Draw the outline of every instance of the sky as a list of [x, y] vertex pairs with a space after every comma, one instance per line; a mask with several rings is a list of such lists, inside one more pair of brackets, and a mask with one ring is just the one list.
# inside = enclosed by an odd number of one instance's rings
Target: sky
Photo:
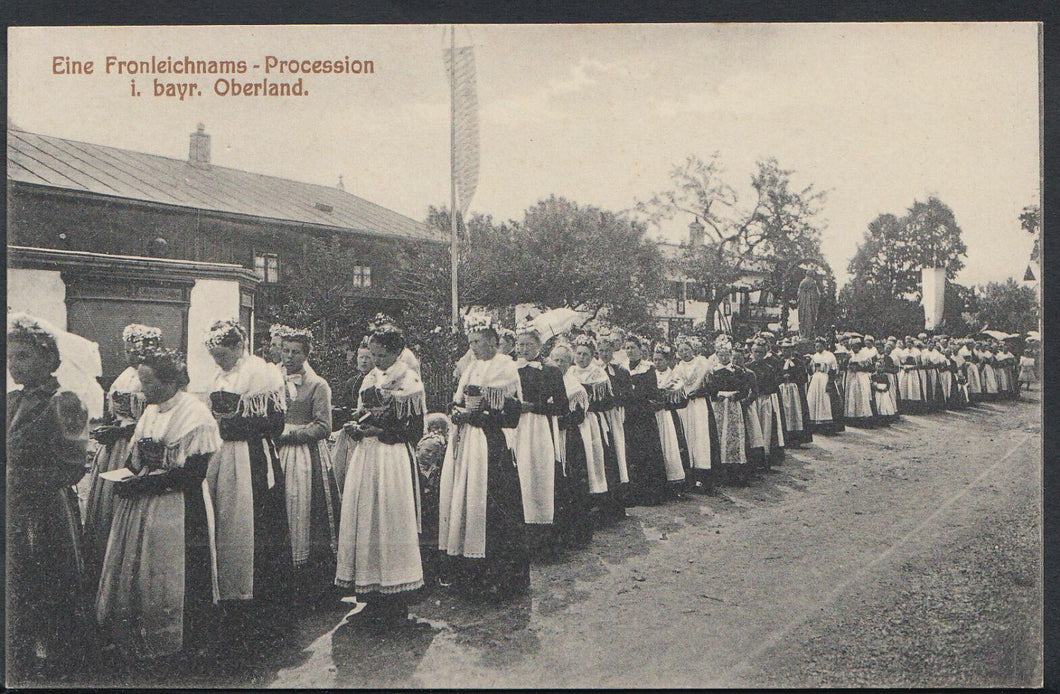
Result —
[[[968, 249], [966, 267], [956, 280], [967, 285], [1023, 277], [1032, 243], [1017, 221], [1023, 206], [1039, 203], [1039, 28], [1033, 23], [883, 24], [474, 25], [457, 27], [457, 44], [474, 46], [481, 147], [479, 185], [470, 209], [500, 219], [521, 218], [524, 210], [551, 194], [612, 210], [625, 210], [669, 186], [669, 170], [690, 155], [720, 154], [727, 180], [745, 197], [756, 160], [774, 156], [800, 186], [811, 185], [828, 193], [821, 218], [823, 252], [843, 285], [846, 268], [869, 222], [884, 211], [900, 215], [914, 202], [934, 194], [953, 209]], [[429, 205], [449, 205], [449, 87], [441, 56], [448, 42], [440, 25], [381, 26], [9, 28], [9, 119], [23, 130], [186, 159], [189, 135], [201, 121], [211, 135], [213, 164], [333, 186], [341, 174], [347, 191], [422, 221]], [[108, 54], [123, 59], [176, 58], [245, 60], [263, 66], [266, 55], [286, 59], [371, 59], [373, 75], [304, 75], [308, 96], [272, 98], [222, 97], [213, 92], [214, 77], [137, 76], [138, 97], [130, 96], [130, 76], [103, 73]], [[203, 94], [184, 99], [153, 96], [152, 79], [197, 83]], [[93, 75], [53, 75], [54, 56], [96, 62]], [[673, 242], [685, 238], [689, 219], [675, 219], [650, 233]], [[251, 70], [240, 81], [293, 78]]]

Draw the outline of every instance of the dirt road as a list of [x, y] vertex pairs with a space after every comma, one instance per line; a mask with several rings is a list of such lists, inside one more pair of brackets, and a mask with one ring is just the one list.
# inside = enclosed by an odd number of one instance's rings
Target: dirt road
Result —
[[472, 605], [439, 588], [413, 609], [417, 624], [382, 636], [346, 623], [341, 605], [302, 617], [286, 645], [190, 679], [184, 684], [292, 687], [688, 686], [707, 687], [792, 686], [1034, 686], [1041, 682], [1040, 417], [1036, 392], [1028, 402], [984, 404], [974, 410], [907, 418], [888, 429], [848, 432], [788, 453], [784, 465], [746, 488], [723, 488], [719, 495], [630, 510], [627, 521], [597, 533], [591, 547], [554, 564], [534, 566], [532, 595], [499, 609]]

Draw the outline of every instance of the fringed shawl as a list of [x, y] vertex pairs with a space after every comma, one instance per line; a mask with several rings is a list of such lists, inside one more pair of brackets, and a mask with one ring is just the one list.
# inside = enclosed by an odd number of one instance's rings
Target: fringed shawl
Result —
[[602, 366], [595, 361], [587, 367], [583, 368], [575, 364], [570, 367], [568, 371], [573, 376], [582, 384], [588, 395], [590, 402], [595, 402], [611, 396], [612, 392], [610, 379]]
[[244, 354], [230, 371], [225, 371], [218, 369], [213, 382], [212, 391], [225, 391], [241, 395], [237, 411], [241, 416], [264, 416], [268, 414], [270, 404], [282, 411], [286, 411], [286, 396], [287, 390], [283, 372], [256, 355]]
[[696, 355], [693, 359], [686, 361], [680, 361], [673, 369], [675, 377], [681, 380], [687, 393], [691, 393], [699, 388], [703, 379], [707, 374], [709, 370], [706, 358], [700, 355]]
[[108, 390], [107, 395], [107, 410], [112, 413], [116, 412], [114, 398], [116, 393], [128, 393], [131, 409], [132, 420], [138, 419], [143, 412], [146, 405], [146, 399], [141, 389], [141, 385], [136, 367], [129, 366], [117, 377]]
[[637, 366], [629, 369], [631, 375], [637, 375], [645, 373], [655, 367], [649, 359], [642, 359], [638, 362]]
[[142, 438], [150, 438], [166, 445], [164, 469], [182, 468], [187, 458], [194, 455], [211, 454], [220, 448], [222, 444], [217, 424], [208, 407], [197, 398], [181, 390], [167, 403], [147, 405], [136, 427], [132, 438], [131, 455], [135, 468], [139, 467], [139, 448], [135, 443]]
[[367, 374], [362, 382], [360, 393], [371, 388], [377, 388], [384, 401], [390, 405], [398, 418], [404, 420], [414, 416], [426, 414], [425, 390], [419, 375], [409, 364], [399, 359], [385, 371], [375, 368]]
[[568, 370], [563, 376], [570, 411], [575, 411], [579, 406], [584, 410], [588, 409], [589, 400], [586, 390], [579, 380]]
[[490, 409], [503, 410], [505, 398], [522, 398], [521, 385], [516, 362], [509, 356], [498, 353], [489, 360], [474, 360], [463, 373], [453, 401], [459, 404], [464, 404], [464, 393], [467, 386], [474, 385], [480, 388]]

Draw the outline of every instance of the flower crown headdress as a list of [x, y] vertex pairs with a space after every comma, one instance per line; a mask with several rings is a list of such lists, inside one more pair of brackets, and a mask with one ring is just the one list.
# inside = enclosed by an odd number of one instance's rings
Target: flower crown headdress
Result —
[[582, 346], [586, 346], [595, 351], [596, 344], [592, 333], [587, 332], [583, 332], [574, 336], [572, 340], [572, 345], [575, 347]]
[[122, 338], [124, 342], [131, 343], [141, 349], [145, 348], [153, 344], [157, 344], [161, 342], [162, 332], [160, 328], [143, 325], [141, 324], [133, 323], [126, 326], [122, 333]]
[[655, 353], [659, 353], [667, 357], [671, 356], [673, 352], [673, 347], [668, 344], [663, 342], [659, 342], [654, 345], [653, 352]]
[[22, 313], [9, 316], [7, 329], [9, 339], [30, 341], [45, 351], [58, 357], [59, 353], [55, 336], [29, 315]]
[[293, 328], [282, 324], [272, 324], [269, 329], [270, 338], [285, 337], [293, 332]]
[[733, 344], [730, 336], [726, 334], [722, 334], [717, 337], [714, 342], [714, 349], [716, 350], [724, 348], [732, 349]]
[[487, 314], [480, 312], [471, 312], [463, 317], [464, 331], [469, 335], [478, 332], [494, 331], [500, 335], [500, 332], [494, 324], [492, 317]]
[[247, 334], [245, 329], [237, 319], [230, 318], [217, 321], [211, 325], [204, 341], [208, 349], [214, 348], [220, 345], [222, 341], [230, 336], [234, 333], [238, 334], [245, 344], [247, 340]]
[[540, 340], [540, 334], [536, 325], [532, 320], [526, 320], [516, 326], [515, 335], [533, 335]]

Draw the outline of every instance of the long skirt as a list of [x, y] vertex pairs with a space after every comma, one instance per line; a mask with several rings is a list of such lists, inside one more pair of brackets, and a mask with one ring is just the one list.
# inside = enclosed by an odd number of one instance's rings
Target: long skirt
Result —
[[920, 414], [926, 410], [926, 396], [921, 378], [921, 370], [914, 368], [903, 368], [898, 372], [898, 408], [900, 413], [907, 414]]
[[331, 449], [330, 456], [332, 463], [332, 469], [337, 489], [341, 492], [344, 488], [346, 471], [348, 467], [349, 461], [355, 450], [358, 442], [353, 439], [341, 429], [336, 436], [333, 448]]
[[626, 441], [627, 462], [630, 479], [630, 499], [632, 503], [652, 505], [661, 502], [665, 493], [667, 478], [663, 450], [655, 413], [648, 409], [631, 407], [626, 410], [626, 419], [624, 426]]
[[944, 409], [946, 400], [943, 391], [941, 375], [935, 367], [931, 366], [924, 370], [924, 373], [928, 383], [927, 393], [928, 401], [928, 408], [933, 411], [941, 409]]
[[690, 467], [695, 470], [709, 470], [716, 455], [716, 434], [712, 437], [712, 423], [713, 417], [706, 398], [702, 397], [696, 397], [689, 400], [685, 408], [676, 411], [680, 419], [688, 447]]
[[766, 465], [765, 447], [766, 443], [758, 408], [751, 404], [742, 406], [745, 426], [748, 442], [748, 461], [754, 465], [760, 467]]
[[717, 420], [719, 443], [719, 464], [725, 466], [746, 465], [750, 462], [748, 434], [745, 423], [744, 406], [737, 400], [726, 398], [719, 398], [712, 401]]
[[759, 396], [749, 405], [749, 409], [753, 409], [761, 426], [762, 431], [763, 451], [767, 464], [778, 464], [784, 457], [785, 440], [784, 435], [784, 421], [778, 395], [774, 393], [767, 396]]
[[100, 447], [97, 451], [91, 471], [89, 493], [85, 509], [84, 528], [84, 540], [88, 578], [91, 583], [98, 580], [109, 537], [115, 502], [114, 483], [101, 478], [100, 474], [124, 468], [128, 457], [130, 438], [121, 438], [108, 446]]
[[624, 430], [626, 413], [624, 407], [615, 407], [604, 412], [609, 427], [612, 434], [612, 438], [618, 469], [618, 478], [620, 483], [624, 484], [629, 482], [628, 463], [626, 444], [627, 439]]
[[840, 404], [835, 391], [834, 383], [827, 373], [818, 370], [810, 378], [810, 383], [806, 391], [806, 399], [814, 429], [830, 434], [840, 431], [842, 424]]
[[216, 597], [217, 581], [212, 523], [206, 509], [210, 506], [207, 486], [203, 484], [197, 489], [189, 492], [173, 491], [161, 494], [117, 499], [111, 534], [105, 557], [96, 605], [96, 618], [106, 635], [125, 652], [137, 658], [158, 657], [178, 652], [204, 619]]
[[282, 470], [270, 440], [257, 438], [247, 441], [239, 440], [225, 441], [220, 449], [211, 456], [206, 477], [215, 521], [219, 600], [260, 600], [273, 606], [284, 605], [289, 599], [293, 566], [286, 508], [286, 497]]
[[612, 418], [607, 415], [613, 410], [587, 413], [587, 419], [595, 419], [601, 434], [602, 459], [596, 459], [590, 467], [590, 473], [598, 473], [601, 467], [604, 475], [602, 489], [597, 478], [593, 483], [594, 504], [601, 508], [608, 509], [616, 514], [627, 500], [628, 484], [628, 467], [627, 471], [627, 482], [622, 482], [622, 472], [618, 460], [618, 447], [619, 435], [611, 428]]
[[681, 455], [681, 442], [675, 424], [675, 416], [671, 413], [674, 411], [664, 409], [656, 412], [655, 417], [656, 425], [659, 435], [666, 478], [668, 482], [682, 482], [686, 477]]
[[947, 369], [939, 372], [939, 379], [944, 407], [948, 407], [953, 398], [953, 392], [955, 385], [955, 379], [952, 372]]
[[8, 562], [6, 623], [10, 657], [8, 675], [12, 683], [27, 682], [37, 657], [36, 648], [39, 643], [47, 648], [49, 657], [57, 662], [70, 661], [83, 643], [83, 630], [78, 615], [79, 602], [85, 595], [85, 570], [80, 517], [76, 494], [70, 486], [61, 489], [30, 495], [8, 488], [8, 517], [6, 554]]
[[1037, 370], [1032, 360], [1030, 363], [1021, 363], [1019, 369], [1019, 374], [1018, 379], [1020, 384], [1032, 384], [1037, 382]]
[[998, 383], [996, 375], [996, 371], [991, 364], [981, 364], [981, 373], [982, 393], [985, 400], [997, 400], [999, 392]]
[[376, 437], [367, 437], [358, 444], [347, 469], [341, 507], [335, 585], [346, 588], [353, 587], [358, 594], [379, 593], [388, 595], [414, 590], [423, 586], [423, 572], [419, 547], [419, 484], [414, 452], [407, 443], [384, 444]]
[[581, 429], [586, 448], [588, 481], [591, 494], [600, 494], [609, 491], [606, 458], [606, 452], [611, 446], [609, 440], [610, 432], [606, 420], [601, 413], [591, 411], [586, 413], [584, 422]]
[[[279, 451], [280, 462], [283, 470], [286, 494], [286, 507], [290, 533], [293, 564], [296, 569], [310, 569], [321, 578], [334, 569], [340, 513], [340, 500], [326, 444], [322, 440], [310, 443], [282, 446]], [[322, 585], [330, 585], [331, 577]]]
[[980, 373], [977, 365], [967, 361], [963, 366], [963, 370], [967, 383], [967, 391], [970, 404], [976, 402], [981, 399], [983, 391]]
[[995, 373], [998, 384], [998, 390], [1001, 395], [1006, 395], [1012, 391], [1011, 380], [1008, 366], [1001, 365], [995, 368]]
[[552, 524], [554, 516], [556, 449], [553, 439], [552, 423], [548, 416], [531, 413], [522, 413], [515, 433], [515, 456], [520, 482], [525, 522], [531, 524]]
[[872, 393], [873, 401], [877, 418], [881, 423], [888, 424], [898, 419], [898, 414], [897, 405], [895, 400], [893, 384], [888, 384], [890, 387], [887, 391], [882, 392], [873, 388]]
[[872, 427], [874, 414], [872, 404], [872, 387], [870, 373], [862, 371], [849, 371], [846, 377], [845, 420], [850, 426], [861, 427]]
[[778, 395], [784, 420], [784, 437], [787, 445], [797, 445], [812, 442], [812, 430], [809, 419], [807, 399], [805, 389], [798, 384], [790, 382], [780, 383]]
[[584, 548], [592, 539], [593, 525], [590, 514], [592, 503], [589, 487], [587, 457], [591, 452], [585, 443], [585, 436], [591, 436], [587, 419], [579, 426], [559, 431], [559, 440], [564, 452], [564, 459], [558, 468], [557, 475], [561, 475], [563, 483], [556, 486], [561, 492], [557, 497], [553, 527], [555, 545], [573, 549]]
[[460, 424], [447, 451], [440, 482], [439, 548], [451, 557], [460, 557], [454, 568], [458, 582], [473, 594], [519, 592], [529, 588], [530, 563], [519, 478], [507, 439], [500, 427], [480, 428]]

